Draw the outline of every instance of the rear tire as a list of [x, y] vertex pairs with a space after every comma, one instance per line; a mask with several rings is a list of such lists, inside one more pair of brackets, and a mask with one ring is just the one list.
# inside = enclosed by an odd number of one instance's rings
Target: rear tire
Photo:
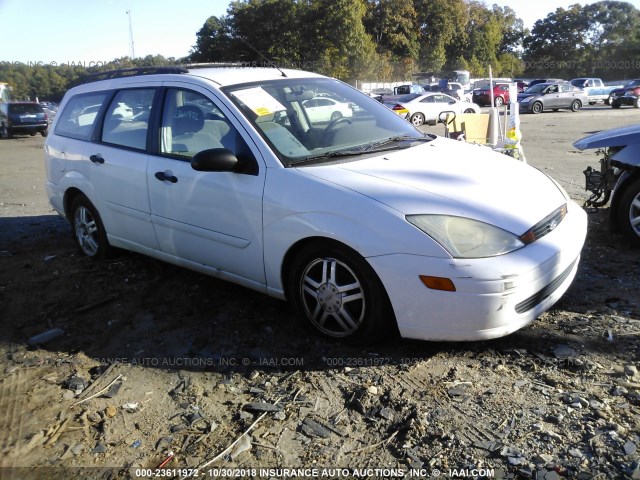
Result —
[[414, 113], [410, 118], [410, 122], [415, 126], [420, 126], [424, 124], [425, 122], [425, 116], [421, 113]]
[[287, 295], [298, 313], [314, 331], [330, 339], [355, 343], [369, 343], [389, 334], [395, 320], [385, 289], [372, 267], [357, 253], [342, 245], [329, 243], [313, 243], [303, 248], [296, 256], [292, 264], [292, 273], [288, 279]]
[[501, 107], [504, 103], [504, 99], [501, 97], [499, 96], [494, 99], [495, 108], [496, 107]]
[[78, 195], [74, 200], [71, 207], [69, 217], [71, 221], [72, 232], [77, 245], [79, 249], [84, 255], [99, 259], [107, 258], [111, 255], [113, 250], [108, 241], [105, 228], [97, 211], [93, 205], [85, 195]]
[[571, 105], [571, 109], [573, 112], [577, 112], [582, 106], [581, 102], [578, 100], [574, 100]]

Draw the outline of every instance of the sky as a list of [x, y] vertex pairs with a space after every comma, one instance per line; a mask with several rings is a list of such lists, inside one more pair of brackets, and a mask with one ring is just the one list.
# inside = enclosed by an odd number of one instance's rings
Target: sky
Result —
[[[178, 58], [188, 55], [196, 40], [196, 34], [208, 17], [225, 15], [229, 0], [4, 0], [0, 0], [0, 21], [2, 26], [3, 40], [0, 44], [0, 62], [19, 62], [27, 64], [68, 64], [88, 66], [99, 65], [124, 56], [132, 56], [131, 41], [133, 36], [133, 52], [137, 58], [155, 54]], [[536, 0], [484, 0], [489, 5], [510, 6], [524, 22], [525, 27], [532, 28], [534, 23], [559, 7], [566, 8], [572, 4], [579, 3], [585, 5], [594, 1]], [[640, 0], [630, 0], [634, 6], [640, 10]]]

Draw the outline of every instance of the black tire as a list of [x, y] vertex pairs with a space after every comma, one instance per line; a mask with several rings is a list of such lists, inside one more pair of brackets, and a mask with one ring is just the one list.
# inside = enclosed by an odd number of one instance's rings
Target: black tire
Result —
[[504, 99], [501, 97], [499, 96], [494, 99], [495, 108], [496, 107], [501, 107], [504, 103]]
[[40, 133], [42, 136], [43, 137], [47, 137], [48, 133], [48, 127], [47, 129], [41, 130]]
[[73, 236], [78, 247], [81, 253], [87, 256], [99, 259], [107, 258], [112, 254], [113, 250], [108, 241], [105, 228], [99, 215], [96, 209], [86, 196], [82, 195], [78, 195], [74, 200], [70, 209], [69, 215]]
[[4, 125], [0, 127], [0, 138], [5, 139], [10, 139], [12, 136], [10, 130]]
[[420, 126], [424, 124], [425, 122], [425, 116], [421, 113], [417, 112], [419, 113], [414, 113], [410, 118], [410, 122], [415, 126]]
[[543, 109], [543, 106], [541, 102], [537, 101], [533, 103], [531, 109], [532, 113], [537, 114], [542, 113]]
[[475, 113], [475, 110], [471, 108], [468, 108], [464, 110], [464, 113], [468, 113], [467, 114], [471, 113]]
[[582, 107], [582, 103], [578, 100], [574, 100], [571, 105], [571, 111], [576, 112]]
[[589, 102], [588, 101], [589, 105], [594, 105], [598, 102]]
[[[617, 214], [618, 218], [618, 223], [622, 232], [627, 238], [632, 243], [636, 246], [640, 246], [640, 178], [637, 178], [626, 186], [618, 204]], [[634, 227], [633, 221], [637, 222]]]
[[30, 132], [29, 135], [33, 137], [34, 136], [35, 136], [37, 132]]
[[335, 122], [339, 119], [343, 117], [342, 113], [338, 112], [339, 111], [335, 111], [331, 114], [330, 121], [331, 122]]
[[298, 313], [314, 331], [328, 338], [353, 343], [370, 343], [390, 334], [395, 324], [395, 319], [384, 287], [373, 269], [360, 255], [344, 246], [331, 243], [315, 243], [306, 246], [297, 254], [292, 264], [291, 274], [287, 282], [287, 295]]

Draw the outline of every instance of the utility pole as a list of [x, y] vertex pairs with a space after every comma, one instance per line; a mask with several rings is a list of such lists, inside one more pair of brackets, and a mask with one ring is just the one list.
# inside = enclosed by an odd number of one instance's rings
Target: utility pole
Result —
[[131, 58], [134, 59], [135, 57], [134, 42], [133, 38], [132, 21], [132, 14], [131, 10], [127, 10], [126, 13], [128, 15], [129, 21], [129, 32], [130, 46], [130, 50]]

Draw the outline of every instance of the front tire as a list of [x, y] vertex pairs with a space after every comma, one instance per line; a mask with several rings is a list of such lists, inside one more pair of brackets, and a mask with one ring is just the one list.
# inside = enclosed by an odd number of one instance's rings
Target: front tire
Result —
[[501, 107], [504, 103], [504, 99], [501, 97], [499, 96], [494, 99], [495, 108], [496, 107]]
[[73, 200], [70, 212], [71, 225], [74, 238], [79, 249], [84, 255], [95, 258], [103, 259], [108, 257], [112, 252], [112, 248], [109, 243], [106, 235], [106, 231], [101, 219], [96, 209], [86, 196], [80, 195]]
[[636, 97], [636, 98], [634, 102], [634, 107], [636, 108], [640, 108], [640, 96]]
[[531, 109], [532, 113], [537, 114], [541, 113], [543, 110], [543, 106], [541, 102], [536, 102], [532, 105]]
[[424, 124], [425, 122], [425, 116], [421, 113], [414, 113], [411, 117], [410, 119], [411, 123], [415, 126], [420, 126]]
[[374, 341], [384, 334], [388, 334], [394, 318], [386, 292], [376, 273], [361, 256], [346, 247], [337, 244], [316, 243], [305, 246], [295, 257], [287, 291], [289, 297], [300, 316], [305, 318], [309, 326], [327, 338], [357, 343]]
[[336, 122], [343, 117], [342, 113], [338, 112], [339, 111], [335, 111], [331, 114], [330, 121], [331, 122]]
[[637, 178], [626, 187], [620, 199], [617, 214], [620, 227], [624, 235], [636, 246], [640, 246], [640, 178]]
[[4, 139], [8, 139], [12, 137], [10, 130], [5, 126], [4, 125], [0, 127], [0, 138]]
[[577, 112], [582, 106], [581, 102], [578, 100], [574, 100], [571, 105], [571, 109], [573, 112]]

